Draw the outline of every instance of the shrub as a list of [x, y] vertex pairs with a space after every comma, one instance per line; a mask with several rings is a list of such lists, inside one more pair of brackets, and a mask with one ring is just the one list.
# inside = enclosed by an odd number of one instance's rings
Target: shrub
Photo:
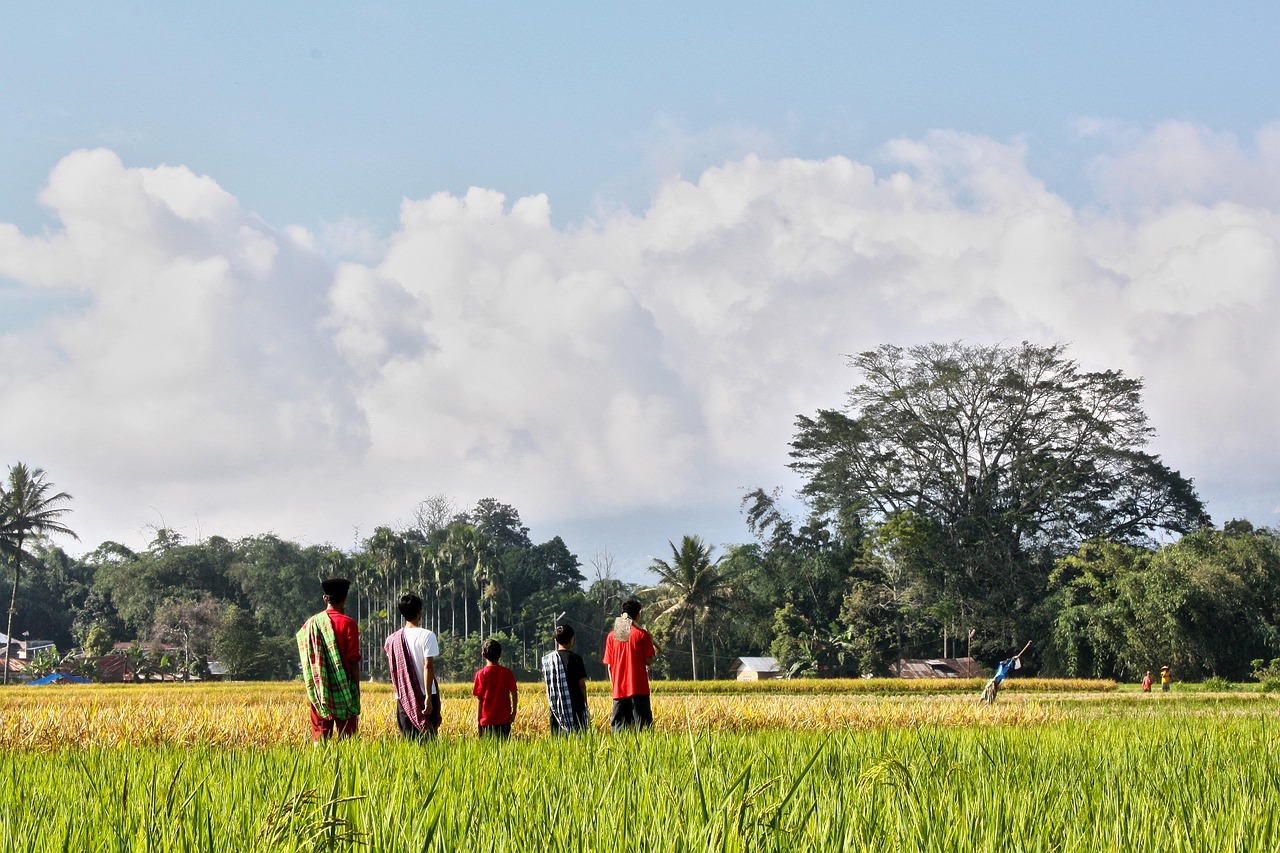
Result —
[[1254, 677], [1259, 680], [1262, 693], [1280, 692], [1280, 658], [1274, 658], [1269, 663], [1261, 659], [1256, 659], [1251, 662]]

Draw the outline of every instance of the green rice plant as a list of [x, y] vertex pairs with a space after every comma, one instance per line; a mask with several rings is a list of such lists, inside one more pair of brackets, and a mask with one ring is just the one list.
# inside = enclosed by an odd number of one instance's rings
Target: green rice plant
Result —
[[[1280, 850], [1280, 822], [1272, 805], [1279, 799], [1277, 700], [1255, 693], [1187, 693], [1165, 699], [1122, 693], [1009, 698], [1008, 707], [977, 708], [968, 700], [944, 696], [811, 696], [803, 711], [848, 702], [881, 719], [917, 719], [916, 725], [729, 730], [682, 703], [738, 701], [744, 697], [667, 697], [674, 705], [654, 704], [659, 717], [689, 711], [689, 719], [666, 731], [553, 738], [526, 733], [506, 742], [483, 741], [465, 732], [422, 744], [380, 734], [313, 747], [301, 739], [278, 745], [175, 744], [61, 745], [0, 752], [0, 850], [174, 851], [235, 849], [412, 851], [501, 850], [777, 851], [886, 849], [903, 851]], [[1042, 706], [1050, 710], [1033, 720], [1020, 709]]]

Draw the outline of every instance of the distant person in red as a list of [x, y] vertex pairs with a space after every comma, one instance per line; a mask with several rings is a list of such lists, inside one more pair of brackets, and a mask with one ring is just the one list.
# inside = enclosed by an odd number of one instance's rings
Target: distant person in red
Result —
[[518, 706], [517, 683], [511, 670], [499, 664], [502, 648], [498, 641], [491, 639], [485, 642], [482, 649], [482, 657], [487, 661], [486, 665], [475, 673], [473, 689], [473, 695], [478, 698], [478, 732], [481, 737], [509, 738]]
[[347, 578], [332, 578], [322, 582], [327, 610], [309, 618], [296, 635], [303, 677], [307, 690], [313, 739], [317, 743], [330, 737], [336, 732], [339, 737], [351, 736], [357, 733], [360, 710], [360, 693], [359, 664], [361, 657], [358, 626], [355, 620], [344, 614], [350, 582]]
[[1150, 671], [1148, 670], [1141, 682], [1142, 690], [1145, 694], [1151, 692], [1152, 682], [1152, 676]]
[[642, 607], [640, 602], [633, 599], [622, 604], [623, 614], [615, 620], [614, 629], [607, 637], [603, 661], [608, 668], [612, 688], [613, 706], [611, 725], [615, 732], [629, 728], [644, 729], [653, 725], [648, 674], [648, 664], [658, 652], [650, 634], [636, 624]]

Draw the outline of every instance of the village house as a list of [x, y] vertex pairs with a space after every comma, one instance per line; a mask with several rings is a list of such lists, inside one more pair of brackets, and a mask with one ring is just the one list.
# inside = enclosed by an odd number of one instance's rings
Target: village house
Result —
[[777, 659], [772, 657], [740, 657], [735, 661], [734, 670], [738, 681], [753, 681], [775, 679], [782, 677]]

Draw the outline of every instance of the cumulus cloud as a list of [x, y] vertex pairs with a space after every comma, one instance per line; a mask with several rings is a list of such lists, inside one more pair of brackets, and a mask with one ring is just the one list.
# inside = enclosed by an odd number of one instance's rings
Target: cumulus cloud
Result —
[[1226, 203], [1273, 209], [1280, 194], [1280, 124], [1270, 124], [1260, 129], [1252, 140], [1242, 142], [1235, 134], [1215, 131], [1192, 123], [1169, 121], [1147, 132], [1114, 123], [1093, 123], [1081, 132], [1115, 142], [1114, 150], [1097, 158], [1090, 171], [1099, 198], [1123, 208], [1152, 207], [1187, 201], [1203, 205]]
[[[318, 240], [300, 228], [271, 226], [245, 210], [213, 180], [180, 167], [130, 168], [109, 151], [75, 152], [56, 167], [42, 196], [62, 225], [50, 234], [27, 235], [0, 223], [0, 275], [29, 288], [74, 288], [88, 295], [88, 307], [0, 338], [0, 394], [10, 455], [44, 466], [78, 498], [77, 521], [103, 538], [150, 506], [200, 516], [206, 532], [237, 534], [265, 531], [344, 544], [352, 526], [390, 522], [428, 493], [507, 499], [533, 521], [712, 505], [735, 509], [740, 489], [781, 480], [794, 415], [837, 404], [854, 380], [842, 356], [879, 345], [934, 340], [1074, 342], [1073, 355], [1090, 368], [1120, 368], [1148, 380], [1148, 407], [1168, 461], [1204, 484], [1217, 514], [1270, 513], [1280, 460], [1270, 436], [1280, 410], [1275, 335], [1280, 262], [1270, 130], [1250, 149], [1165, 126], [1116, 148], [1094, 168], [1115, 191], [1093, 208], [1076, 208], [1052, 192], [1026, 167], [1026, 146], [946, 131], [886, 145], [887, 171], [839, 157], [822, 160], [738, 158], [661, 186], [647, 211], [618, 213], [572, 228], [554, 227], [545, 195], [512, 200], [489, 188], [403, 201], [395, 232], [376, 238], [355, 225], [326, 236], [359, 247], [357, 260], [332, 265]], [[1178, 185], [1156, 180], [1141, 165], [1195, 177]]]

